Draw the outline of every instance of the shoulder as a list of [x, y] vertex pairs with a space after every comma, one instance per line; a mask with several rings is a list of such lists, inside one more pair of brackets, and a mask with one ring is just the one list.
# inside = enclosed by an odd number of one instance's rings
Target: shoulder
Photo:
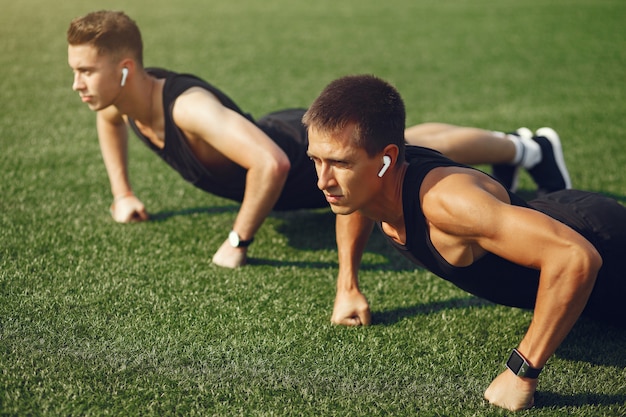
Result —
[[209, 121], [220, 114], [224, 110], [224, 106], [216, 96], [202, 87], [195, 86], [187, 89], [178, 96], [173, 103], [172, 110], [172, 115], [177, 125], [181, 123], [185, 124], [197, 120], [202, 119], [205, 121]]
[[221, 141], [236, 134], [249, 136], [251, 132], [251, 125], [249, 120], [243, 117], [236, 111], [224, 105], [219, 98], [210, 92], [200, 87], [192, 87], [180, 95], [173, 104], [171, 112], [173, 122], [183, 133], [187, 138], [200, 138], [207, 142]]
[[429, 222], [442, 230], [448, 230], [454, 232], [465, 231], [470, 234], [490, 226], [498, 217], [495, 213], [504, 207], [511, 206], [507, 191], [498, 183], [485, 174], [477, 170], [460, 167], [441, 167], [433, 170], [427, 175], [420, 191], [420, 198], [424, 215]]

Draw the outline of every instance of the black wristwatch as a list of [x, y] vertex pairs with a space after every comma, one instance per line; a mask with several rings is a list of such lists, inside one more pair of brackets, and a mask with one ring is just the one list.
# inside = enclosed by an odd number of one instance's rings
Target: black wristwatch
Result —
[[531, 367], [527, 360], [521, 355], [517, 349], [513, 349], [513, 350], [506, 364], [506, 365], [516, 376], [522, 377], [536, 379], [539, 375], [543, 368], [535, 368]]
[[248, 240], [244, 240], [240, 239], [239, 235], [233, 229], [229, 234], [228, 239], [231, 246], [235, 248], [242, 247], [247, 247], [254, 241], [254, 237]]

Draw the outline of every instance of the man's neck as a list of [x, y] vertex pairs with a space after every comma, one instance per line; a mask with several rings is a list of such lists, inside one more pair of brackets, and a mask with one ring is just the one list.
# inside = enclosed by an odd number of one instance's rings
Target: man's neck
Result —
[[402, 192], [404, 179], [408, 165], [407, 163], [403, 163], [398, 170], [387, 174], [389, 177], [380, 194], [367, 205], [359, 210], [364, 215], [378, 222], [383, 222], [388, 224], [395, 228], [398, 227], [404, 227], [404, 218], [402, 196]]
[[121, 113], [134, 120], [144, 126], [149, 127], [153, 124], [156, 105], [154, 98], [155, 89], [158, 81], [147, 73], [143, 72], [132, 83], [127, 86], [128, 90], [123, 92], [123, 94], [115, 105]]

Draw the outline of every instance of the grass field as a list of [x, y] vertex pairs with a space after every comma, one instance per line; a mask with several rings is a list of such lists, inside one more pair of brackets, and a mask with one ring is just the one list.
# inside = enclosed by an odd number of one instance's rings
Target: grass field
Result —
[[[441, 121], [503, 130], [548, 125], [560, 131], [573, 181], [576, 188], [603, 192], [626, 203], [626, 3], [622, 0], [449, 0], [361, 0], [300, 2], [285, 0], [78, 1], [0, 0], [0, 374], [0, 415], [85, 415], [406, 416], [502, 416], [508, 413], [488, 406], [481, 396], [527, 328], [531, 313], [483, 302], [397, 257], [376, 234], [366, 252], [360, 282], [373, 307], [373, 325], [367, 328], [336, 327], [329, 324], [337, 269], [332, 214], [326, 210], [273, 214], [264, 225], [250, 251], [251, 265], [231, 272], [211, 265], [209, 259], [225, 238], [239, 206], [201, 192], [188, 185], [134, 139], [130, 148], [133, 188], [152, 214], [155, 221], [127, 226], [115, 224], [107, 213], [111, 197], [95, 134], [94, 116], [71, 90], [72, 75], [67, 64], [65, 32], [71, 18], [101, 8], [126, 10], [139, 24], [144, 35], [146, 64], [199, 74], [219, 87], [255, 116], [286, 107], [307, 106], [330, 80], [345, 74], [374, 73], [397, 85], [406, 100], [409, 123]], [[549, 363], [540, 380], [536, 408], [520, 416], [626, 416], [626, 331], [582, 319]], [[522, 192], [532, 196], [532, 181], [522, 177]]]

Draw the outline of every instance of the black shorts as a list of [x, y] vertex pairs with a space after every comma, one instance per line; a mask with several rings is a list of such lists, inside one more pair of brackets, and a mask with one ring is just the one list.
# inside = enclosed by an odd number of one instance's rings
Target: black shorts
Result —
[[282, 193], [274, 208], [276, 210], [289, 210], [323, 208], [329, 206], [323, 194], [317, 186], [317, 176], [313, 162], [307, 157], [308, 138], [306, 129], [302, 122], [302, 118], [306, 110], [297, 108], [284, 110], [268, 114], [257, 120], [257, 126], [267, 134], [287, 155], [291, 164], [291, 169]]
[[570, 226], [590, 241], [602, 256], [603, 264], [598, 276], [593, 292], [587, 304], [585, 314], [626, 327], [626, 269], [624, 268], [626, 260], [626, 208], [613, 199], [600, 194], [575, 190], [562, 190], [531, 201], [530, 205], [540, 211]]

